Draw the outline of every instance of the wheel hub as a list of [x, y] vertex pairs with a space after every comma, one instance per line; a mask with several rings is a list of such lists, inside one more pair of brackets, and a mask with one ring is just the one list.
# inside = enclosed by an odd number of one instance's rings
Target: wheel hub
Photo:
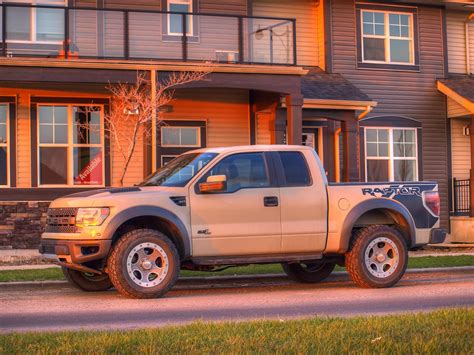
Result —
[[370, 274], [380, 279], [387, 278], [395, 272], [398, 266], [400, 259], [399, 249], [392, 239], [384, 237], [377, 237], [368, 244], [365, 253], [365, 265]]
[[127, 257], [127, 273], [132, 281], [139, 286], [148, 288], [156, 286], [164, 280], [169, 271], [169, 262], [168, 255], [162, 247], [155, 243], [141, 243], [134, 247], [129, 253]]

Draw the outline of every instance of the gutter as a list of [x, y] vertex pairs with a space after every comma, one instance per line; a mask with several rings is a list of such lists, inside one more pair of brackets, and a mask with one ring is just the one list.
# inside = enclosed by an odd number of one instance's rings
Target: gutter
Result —
[[320, 99], [304, 99], [303, 108], [309, 109], [313, 108], [316, 109], [338, 109], [347, 110], [368, 111], [364, 116], [370, 112], [373, 108], [377, 106], [377, 101], [368, 101], [346, 100], [342, 100]]

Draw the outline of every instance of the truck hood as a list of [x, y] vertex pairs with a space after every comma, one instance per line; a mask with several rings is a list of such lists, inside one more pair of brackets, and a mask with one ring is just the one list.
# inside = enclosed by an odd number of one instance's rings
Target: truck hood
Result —
[[187, 190], [183, 187], [163, 187], [147, 186], [145, 187], [135, 187], [115, 188], [92, 190], [71, 194], [55, 200], [50, 204], [50, 208], [83, 207], [120, 207], [135, 205], [157, 205], [163, 203], [167, 204], [172, 201], [168, 197], [179, 196], [187, 196]]

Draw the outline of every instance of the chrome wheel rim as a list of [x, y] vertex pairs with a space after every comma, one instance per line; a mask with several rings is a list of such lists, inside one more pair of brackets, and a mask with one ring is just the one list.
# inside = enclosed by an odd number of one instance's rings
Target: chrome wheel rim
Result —
[[365, 253], [365, 265], [370, 274], [378, 278], [386, 278], [390, 276], [394, 273], [398, 266], [400, 258], [399, 250], [395, 243], [391, 239], [384, 237], [379, 237], [371, 241], [367, 247]]
[[162, 282], [168, 274], [169, 266], [168, 256], [162, 247], [154, 243], [141, 243], [133, 248], [130, 252], [127, 258], [127, 272], [131, 279], [136, 285], [147, 288], [156, 286]]

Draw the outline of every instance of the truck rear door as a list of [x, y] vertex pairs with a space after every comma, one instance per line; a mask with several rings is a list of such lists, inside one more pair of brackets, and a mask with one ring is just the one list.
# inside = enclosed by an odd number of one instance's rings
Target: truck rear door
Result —
[[280, 151], [272, 154], [275, 164], [280, 188], [282, 243], [281, 252], [285, 253], [321, 251], [325, 249], [327, 228], [327, 202], [326, 183], [314, 152], [309, 150], [301, 151]]

